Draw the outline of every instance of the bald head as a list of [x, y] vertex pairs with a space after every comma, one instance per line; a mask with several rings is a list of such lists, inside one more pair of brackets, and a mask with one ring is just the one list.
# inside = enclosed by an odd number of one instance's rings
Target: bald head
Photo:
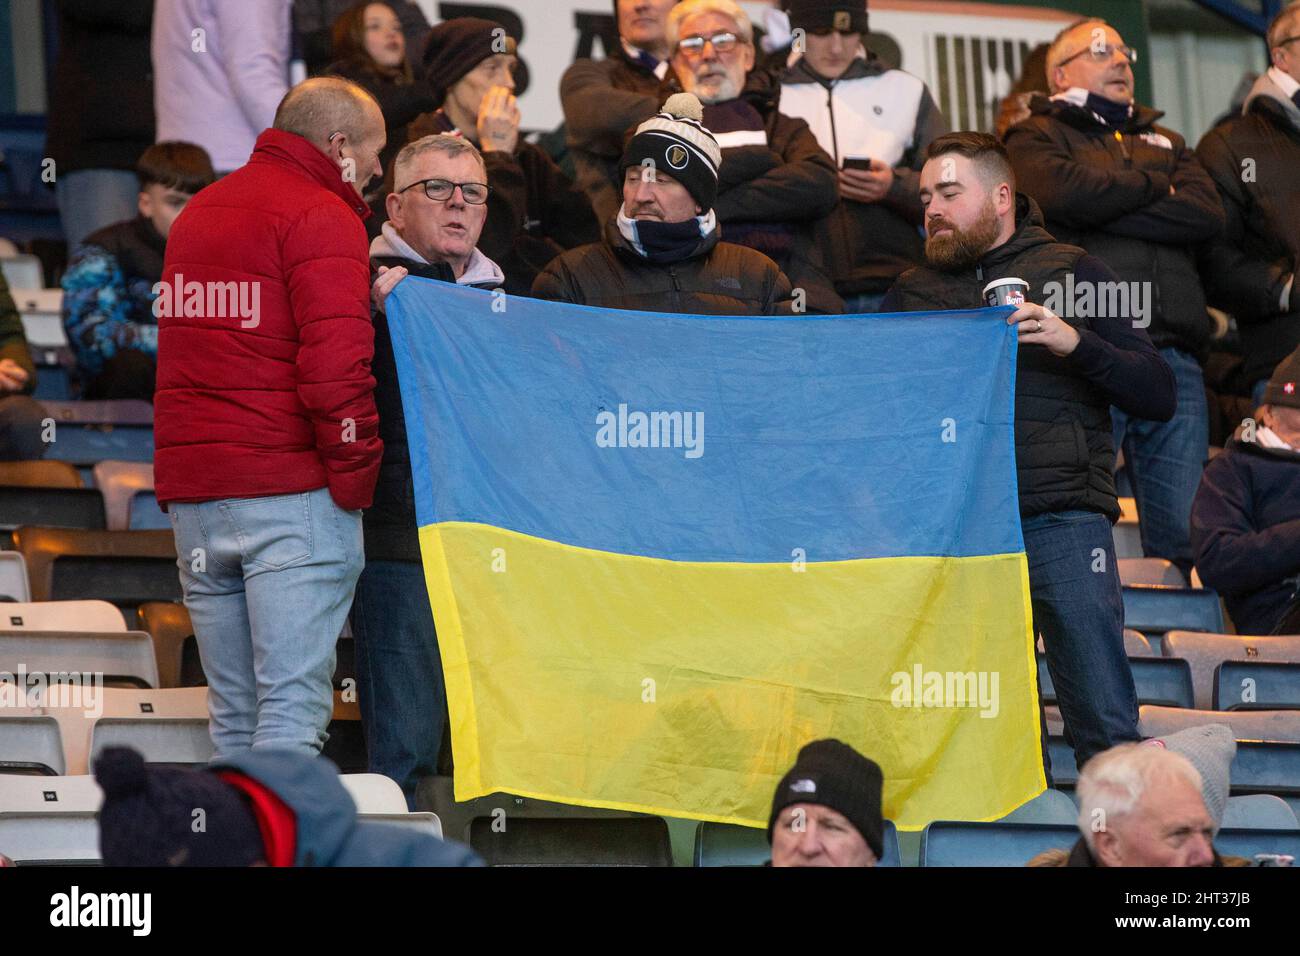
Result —
[[371, 177], [383, 175], [378, 156], [386, 141], [384, 117], [374, 97], [359, 85], [339, 77], [315, 77], [307, 80], [292, 88], [281, 101], [274, 119], [273, 128], [303, 137], [335, 161], [344, 176], [360, 194]]

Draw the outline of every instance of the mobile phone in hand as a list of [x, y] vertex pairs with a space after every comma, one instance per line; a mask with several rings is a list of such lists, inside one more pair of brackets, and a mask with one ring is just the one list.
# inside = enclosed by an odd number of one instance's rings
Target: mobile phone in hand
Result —
[[845, 157], [843, 160], [843, 168], [864, 171], [870, 171], [872, 160], [866, 157]]

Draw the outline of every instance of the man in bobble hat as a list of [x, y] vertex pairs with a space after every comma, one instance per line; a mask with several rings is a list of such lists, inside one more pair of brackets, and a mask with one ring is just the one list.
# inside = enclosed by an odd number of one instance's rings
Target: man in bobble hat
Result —
[[772, 260], [760, 253], [722, 240], [713, 206], [717, 196], [721, 151], [712, 133], [701, 124], [702, 106], [694, 94], [682, 93], [669, 97], [661, 112], [640, 125], [628, 144], [620, 162], [623, 202], [614, 220], [606, 224], [605, 241], [573, 249], [551, 262], [533, 285], [535, 297], [599, 307], [660, 312], [730, 315], [790, 312], [791, 283]]
[[777, 787], [768, 826], [773, 867], [872, 867], [884, 856], [882, 805], [883, 775], [878, 765], [839, 740], [823, 739], [803, 746], [796, 762]]

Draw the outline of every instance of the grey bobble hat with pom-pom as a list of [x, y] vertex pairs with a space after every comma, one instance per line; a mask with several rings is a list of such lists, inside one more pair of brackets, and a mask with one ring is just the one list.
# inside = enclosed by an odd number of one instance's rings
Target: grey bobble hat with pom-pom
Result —
[[660, 112], [640, 125], [628, 144], [620, 164], [620, 173], [633, 166], [645, 166], [665, 174], [683, 185], [701, 208], [701, 213], [707, 213], [716, 201], [718, 182], [718, 170], [722, 160], [721, 149], [712, 133], [702, 125], [703, 108], [696, 96], [690, 93], [678, 93], [669, 97]]

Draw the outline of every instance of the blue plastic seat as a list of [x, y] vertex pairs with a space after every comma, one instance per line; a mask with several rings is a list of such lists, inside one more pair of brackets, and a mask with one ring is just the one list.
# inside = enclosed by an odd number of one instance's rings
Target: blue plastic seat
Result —
[[921, 836], [920, 865], [924, 867], [1022, 867], [1038, 854], [1051, 849], [1069, 850], [1079, 838], [1079, 830], [1073, 825], [1030, 824], [997, 822], [987, 823], [937, 821], [926, 827]]
[[1215, 668], [1213, 703], [1215, 710], [1300, 710], [1300, 664], [1256, 660], [1252, 661], [1226, 661]]
[[[1129, 663], [1133, 676], [1139, 704], [1144, 704], [1188, 708], [1193, 707], [1194, 699], [1191, 671], [1187, 662], [1181, 659], [1150, 657], [1128, 657]], [[1045, 655], [1038, 654], [1038, 667], [1041, 700], [1044, 704], [1053, 704], [1057, 702], [1057, 696], [1047, 667]]]
[[[765, 865], [772, 857], [765, 830], [722, 823], [702, 822], [697, 826], [694, 847], [694, 866], [699, 867], [756, 867]], [[891, 821], [884, 821], [884, 854], [877, 865], [883, 867], [898, 867], [902, 865], [896, 828]]]
[[139, 462], [153, 461], [154, 443], [152, 420], [152, 406], [147, 402], [132, 400], [92, 401], [63, 401], [43, 400], [43, 407], [56, 424], [55, 441], [51, 443], [47, 457], [82, 465], [110, 459]]
[[1148, 636], [1172, 630], [1188, 630], [1221, 633], [1225, 630], [1222, 608], [1217, 592], [1209, 589], [1133, 585], [1123, 587], [1124, 619], [1125, 626], [1139, 631]]

